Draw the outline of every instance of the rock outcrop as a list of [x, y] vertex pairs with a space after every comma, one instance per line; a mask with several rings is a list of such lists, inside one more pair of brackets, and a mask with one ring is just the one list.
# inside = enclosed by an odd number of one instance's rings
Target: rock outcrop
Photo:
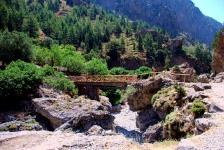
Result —
[[216, 32], [222, 28], [222, 24], [213, 19], [202, 14], [202, 12], [196, 7], [192, 1], [186, 0], [173, 1], [167, 0], [132, 0], [134, 1], [126, 0], [112, 0], [108, 1], [102, 0], [91, 0], [89, 1], [97, 4], [101, 5], [108, 10], [120, 14], [127, 16], [132, 20], [138, 20], [140, 19], [144, 21], [149, 22], [151, 26], [155, 25], [160, 27], [167, 31], [171, 35], [175, 36], [182, 32], [186, 32], [187, 33], [194, 38], [199, 40], [205, 43], [210, 45], [213, 39]]
[[36, 111], [46, 118], [48, 119], [51, 124], [51, 126], [55, 129], [61, 126], [63, 126], [59, 129], [64, 128], [71, 128], [75, 129], [88, 130], [91, 126], [96, 125], [98, 125], [105, 129], [111, 129], [114, 118], [109, 112], [108, 108], [100, 103], [100, 102], [93, 100], [87, 99], [83, 96], [82, 96], [75, 99], [69, 99], [63, 100], [65, 99], [45, 98], [37, 98], [32, 100], [33, 104], [36, 109]]
[[134, 83], [130, 86], [132, 86], [137, 90], [128, 97], [128, 103], [130, 107], [130, 110], [134, 111], [138, 111], [143, 110], [146, 108], [150, 108], [151, 105], [152, 107], [151, 100], [152, 96], [162, 87], [163, 83], [161, 78], [157, 78], [159, 79], [149, 80], [143, 80], [139, 82]]
[[220, 32], [217, 38], [218, 38], [216, 42], [217, 42], [216, 45], [213, 56], [212, 66], [213, 70], [215, 70], [217, 73], [224, 72], [224, 27]]
[[140, 128], [141, 131], [145, 131], [148, 127], [153, 125], [159, 122], [160, 120], [161, 122], [161, 120], [158, 115], [154, 110], [152, 106], [150, 109], [147, 109], [140, 111], [137, 112], [136, 123], [137, 127]]
[[143, 138], [143, 142], [146, 143], [153, 143], [158, 141], [162, 141], [163, 139], [163, 130], [162, 123], [157, 123], [159, 124], [156, 124], [152, 126], [151, 126], [144, 132], [142, 136]]
[[[186, 62], [182, 64], [177, 67], [173, 67], [171, 71], [171, 73], [174, 73], [172, 77], [173, 80], [177, 80], [181, 82], [193, 82], [194, 80], [195, 75], [195, 71], [193, 67], [192, 67]], [[177, 74], [187, 74], [187, 76], [179, 75]]]

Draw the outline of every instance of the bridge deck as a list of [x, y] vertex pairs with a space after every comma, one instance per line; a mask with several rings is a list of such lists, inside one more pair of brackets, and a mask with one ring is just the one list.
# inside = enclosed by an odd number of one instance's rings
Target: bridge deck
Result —
[[121, 83], [136, 82], [137, 80], [137, 75], [85, 75], [81, 76], [69, 76], [68, 78], [75, 83]]

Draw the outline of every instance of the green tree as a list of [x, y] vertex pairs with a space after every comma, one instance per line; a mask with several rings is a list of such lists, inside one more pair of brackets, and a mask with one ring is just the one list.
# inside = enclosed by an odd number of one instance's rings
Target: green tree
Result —
[[10, 32], [7, 30], [0, 35], [0, 60], [1, 60], [6, 63], [9, 63], [16, 60], [20, 59], [24, 61], [30, 62], [32, 58], [32, 42], [26, 34], [19, 32], [16, 31]]
[[138, 49], [141, 53], [143, 50], [143, 42], [141, 34], [139, 34], [138, 37], [138, 42], [137, 40], [138, 44]]
[[93, 58], [93, 59], [88, 62], [87, 61], [86, 68], [86, 72], [91, 75], [107, 75], [109, 72], [107, 66], [108, 65], [101, 60], [102, 59]]
[[26, 16], [28, 17], [24, 19], [22, 27], [22, 31], [28, 33], [29, 37], [37, 38], [39, 35], [39, 26], [38, 22], [36, 18], [33, 14], [28, 15], [30, 16]]
[[62, 63], [63, 66], [67, 68], [69, 72], [73, 74], [78, 75], [82, 73], [84, 73], [85, 67], [85, 59], [82, 54], [76, 52], [73, 56], [69, 56], [65, 57]]
[[123, 53], [125, 53], [125, 44], [124, 37], [122, 35], [120, 39], [121, 51]]
[[0, 0], [0, 19], [1, 17], [0, 22], [0, 29], [6, 29], [7, 27], [7, 25], [9, 21], [9, 11], [6, 5], [5, 6], [5, 2], [2, 0]]

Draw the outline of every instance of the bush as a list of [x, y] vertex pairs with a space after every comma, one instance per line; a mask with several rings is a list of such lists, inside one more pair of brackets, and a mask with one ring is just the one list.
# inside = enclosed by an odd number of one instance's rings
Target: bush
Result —
[[172, 68], [173, 72], [180, 72], [180, 67], [176, 65]]
[[56, 72], [54, 75], [45, 77], [43, 81], [43, 82], [56, 89], [66, 92], [70, 92], [70, 91], [74, 92], [75, 88], [74, 84], [67, 78], [65, 77], [63, 73], [59, 72]]
[[151, 101], [152, 106], [159, 97], [159, 94], [157, 93], [155, 94], [154, 94], [151, 100]]
[[121, 90], [117, 89], [114, 89], [110, 90], [105, 90], [103, 94], [104, 96], [108, 97], [110, 102], [111, 102], [112, 105], [116, 105], [121, 103]]
[[107, 66], [101, 59], [93, 58], [91, 61], [87, 62], [86, 67], [86, 72], [91, 75], [107, 75], [109, 72]]
[[195, 100], [193, 103], [192, 107], [191, 108], [191, 112], [197, 115], [203, 115], [206, 109], [204, 104], [202, 102]]
[[124, 75], [129, 74], [129, 71], [122, 67], [115, 67], [111, 69], [110, 72], [111, 75]]
[[180, 97], [186, 96], [186, 90], [181, 86], [176, 85], [175, 87], [174, 85], [174, 87], [176, 91]]
[[136, 88], [132, 86], [128, 86], [126, 89], [126, 91], [124, 95], [122, 96], [122, 100], [128, 100], [129, 97], [134, 94], [137, 90]]
[[70, 73], [77, 75], [81, 75], [79, 74], [84, 73], [85, 67], [85, 58], [81, 55], [83, 54], [75, 53], [74, 56], [69, 56], [65, 57], [65, 58], [62, 63], [63, 67], [66, 67]]
[[9, 99], [15, 96], [28, 96], [29, 94], [33, 94], [41, 83], [43, 78], [41, 71], [33, 64], [27, 63], [20, 60], [18, 60], [18, 61], [10, 63], [4, 71], [0, 72], [0, 94], [1, 100], [10, 98]]

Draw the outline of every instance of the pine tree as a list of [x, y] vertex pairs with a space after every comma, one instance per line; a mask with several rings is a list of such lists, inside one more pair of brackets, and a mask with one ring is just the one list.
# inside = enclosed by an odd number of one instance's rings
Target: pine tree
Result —
[[33, 14], [30, 14], [25, 20], [24, 18], [22, 29], [22, 31], [28, 33], [29, 37], [37, 38], [39, 35], [39, 26], [38, 22], [36, 18]]
[[122, 35], [120, 39], [121, 51], [123, 53], [125, 53], [125, 44], [124, 37]]
[[143, 42], [141, 34], [139, 34], [138, 39], [138, 49], [141, 53], [143, 50]]

